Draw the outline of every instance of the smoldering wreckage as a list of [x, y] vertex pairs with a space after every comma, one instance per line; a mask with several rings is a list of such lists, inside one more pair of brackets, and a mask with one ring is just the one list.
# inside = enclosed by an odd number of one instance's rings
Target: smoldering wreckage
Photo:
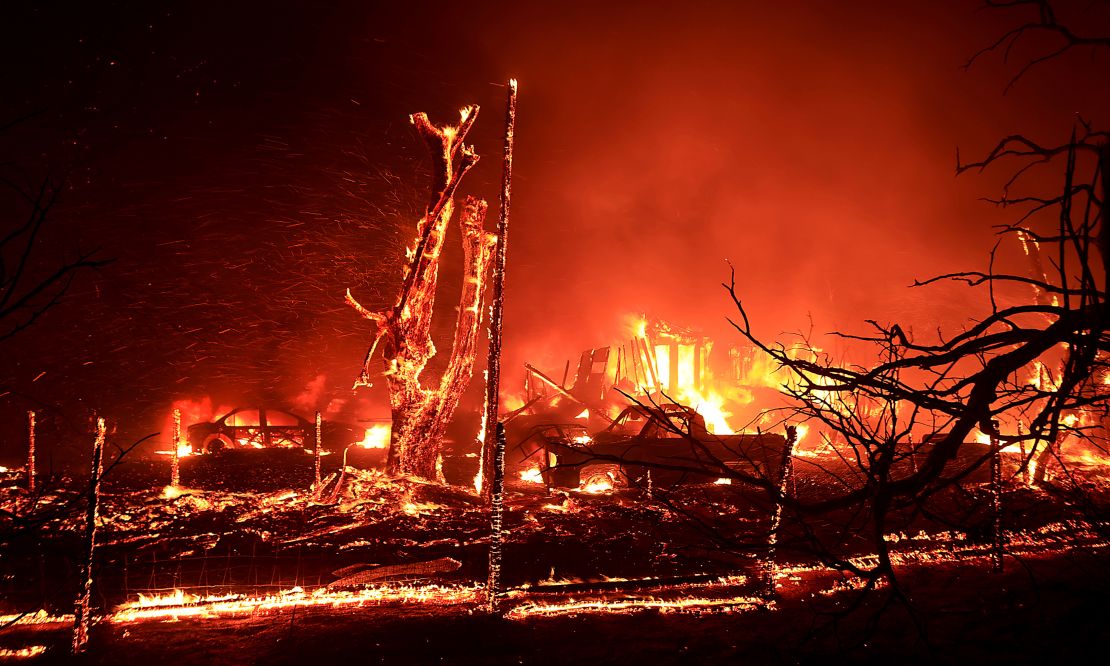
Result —
[[[34, 413], [29, 414], [27, 466], [0, 470], [2, 604], [0, 658], [13, 659], [117, 649], [149, 623], [178, 622], [177, 632], [202, 632], [206, 623], [374, 608], [402, 615], [416, 608], [488, 613], [524, 623], [549, 616], [656, 613], [712, 614], [783, 610], [799, 600], [841, 608], [859, 595], [888, 589], [895, 571], [946, 566], [1001, 570], [1008, 557], [1039, 558], [1079, 547], [1095, 552], [1109, 545], [1100, 514], [1074, 511], [1074, 488], [1099, 507], [1110, 490], [1108, 459], [1090, 445], [1104, 425], [1095, 411], [1071, 410], [1061, 421], [1056, 439], [1002, 439], [999, 432], [1021, 428], [1014, 422], [970, 437], [945, 463], [924, 504], [895, 502], [878, 526], [843, 498], [880, 489], [871, 471], [884, 464], [883, 479], [913, 479], [946, 437], [942, 429], [901, 432], [896, 448], [861, 448], [830, 422], [803, 418], [788, 398], [816, 399], [804, 363], [817, 363], [821, 351], [804, 344], [769, 355], [756, 346], [726, 348], [695, 331], [634, 314], [620, 340], [586, 351], [559, 371], [526, 364], [521, 385], [512, 387], [500, 365], [501, 309], [505, 296], [516, 82], [510, 82], [501, 199], [495, 233], [485, 232], [486, 202], [467, 196], [456, 215], [456, 189], [479, 157], [465, 141], [479, 108], [465, 106], [456, 125], [436, 126], [422, 113], [410, 118], [433, 156], [433, 184], [425, 215], [419, 220], [393, 308], [372, 312], [348, 292], [347, 303], [374, 328], [357, 386], [381, 381], [389, 388], [391, 423], [342, 424], [291, 412], [280, 405], [240, 407], [209, 422], [185, 423], [177, 411], [169, 447], [154, 460], [108, 459], [104, 419], [91, 436], [93, 460], [87, 477], [42, 479], [36, 476]], [[452, 218], [461, 227], [464, 281], [445, 369], [432, 380], [423, 371], [436, 353], [431, 334], [440, 258]], [[450, 428], [476, 364], [479, 336], [487, 324], [486, 405], [470, 439]], [[894, 412], [860, 402], [851, 413], [879, 440]], [[1022, 381], [1051, 383], [1052, 369], [1040, 366]]]

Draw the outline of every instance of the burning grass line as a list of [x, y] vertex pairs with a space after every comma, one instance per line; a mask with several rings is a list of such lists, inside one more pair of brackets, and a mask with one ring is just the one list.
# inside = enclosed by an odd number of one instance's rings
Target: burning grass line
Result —
[[384, 586], [352, 591], [329, 591], [321, 587], [309, 593], [300, 588], [292, 588], [276, 595], [253, 597], [235, 595], [199, 598], [177, 590], [167, 597], [145, 598], [122, 605], [106, 618], [109, 622], [118, 623], [151, 620], [173, 621], [185, 619], [205, 619], [280, 612], [297, 608], [318, 607], [336, 608], [350, 606], [401, 604], [453, 604], [476, 603], [482, 599], [482, 586], [450, 587], [430, 585], [418, 587], [404, 587]]
[[31, 658], [39, 656], [46, 652], [47, 647], [40, 645], [34, 645], [21, 648], [12, 649], [6, 648], [0, 648], [0, 659], [12, 659]]
[[724, 576], [709, 574], [693, 574], [688, 576], [681, 576], [664, 578], [660, 577], [648, 577], [635, 579], [617, 578], [609, 578], [599, 581], [544, 581], [535, 585], [525, 584], [516, 590], [518, 594], [553, 594], [583, 592], [597, 592], [631, 590], [641, 587], [649, 587], [656, 591], [675, 589], [726, 587], [738, 587], [748, 582], [747, 577], [738, 575]]
[[45, 609], [41, 609], [33, 613], [0, 615], [0, 628], [5, 628], [11, 626], [40, 625], [60, 623], [63, 624], [72, 624], [74, 620], [73, 614], [51, 615]]
[[625, 598], [610, 600], [597, 600], [585, 601], [571, 600], [561, 603], [526, 603], [513, 607], [504, 616], [509, 619], [522, 620], [537, 616], [548, 617], [571, 615], [586, 613], [636, 613], [649, 610], [664, 613], [741, 612], [749, 611], [758, 608], [773, 608], [774, 604], [757, 597], [736, 597], [719, 599], [689, 597], [671, 600], [652, 598]]

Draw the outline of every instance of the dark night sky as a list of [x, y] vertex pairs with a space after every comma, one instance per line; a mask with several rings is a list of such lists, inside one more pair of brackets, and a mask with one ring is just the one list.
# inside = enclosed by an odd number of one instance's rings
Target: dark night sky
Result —
[[[1110, 107], [1105, 86], [1084, 86], [1085, 77], [1106, 73], [1106, 56], [1080, 51], [1030, 74], [1006, 96], [1001, 91], [1015, 68], [992, 56], [965, 73], [966, 57], [1027, 16], [1022, 10], [985, 11], [974, 2], [604, 3], [478, 3], [467, 10], [435, 3], [262, 3], [22, 3], [5, 7], [0, 26], [0, 122], [39, 112], [0, 136], [4, 176], [34, 182], [49, 174], [69, 182], [37, 251], [41, 269], [97, 246], [114, 264], [80, 278], [59, 308], [3, 348], [0, 459], [17, 451], [21, 411], [35, 405], [57, 433], [80, 433], [94, 408], [118, 423], [121, 439], [160, 429], [172, 400], [211, 398], [218, 403], [292, 402], [308, 382], [324, 374], [319, 404], [347, 397], [369, 330], [341, 301], [348, 285], [368, 305], [392, 300], [399, 258], [426, 195], [424, 152], [406, 122], [419, 109], [446, 123], [465, 102], [484, 106], [473, 137], [484, 159], [462, 188], [495, 202], [505, 79], [521, 80], [506, 330], [508, 363], [557, 367], [581, 349], [619, 336], [624, 315], [641, 310], [725, 336], [727, 258], [737, 266], [740, 289], [763, 333], [857, 327], [864, 317], [903, 321], [925, 330], [965, 323], [983, 300], [962, 290], [906, 290], [913, 277], [985, 265], [993, 224], [1012, 218], [975, 199], [998, 193], [999, 175], [953, 177], [955, 147], [977, 157], [1007, 133], [1023, 132], [1050, 142], [1066, 140], [1077, 112], [1105, 128]], [[1080, 26], [1107, 25], [1105, 3], [1083, 3]], [[449, 310], [458, 285], [447, 271], [442, 304]], [[11, 196], [4, 195], [5, 220], [24, 215]], [[1030, 189], [1053, 186], [1033, 174]]]

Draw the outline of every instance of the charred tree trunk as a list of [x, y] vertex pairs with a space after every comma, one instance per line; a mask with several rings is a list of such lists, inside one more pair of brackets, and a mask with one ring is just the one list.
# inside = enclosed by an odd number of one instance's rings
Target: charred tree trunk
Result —
[[77, 654], [82, 652], [88, 639], [88, 634], [91, 624], [91, 605], [92, 571], [95, 549], [96, 527], [99, 509], [100, 478], [102, 473], [103, 450], [105, 441], [106, 426], [103, 417], [96, 420], [96, 435], [94, 440], [90, 470], [89, 493], [86, 515], [86, 541], [85, 560], [83, 564], [82, 588], [75, 603], [72, 643], [72, 653]]
[[459, 125], [437, 128], [421, 112], [410, 119], [430, 149], [434, 162], [434, 179], [430, 203], [417, 228], [396, 305], [388, 312], [371, 312], [356, 302], [348, 290], [347, 302], [377, 326], [375, 340], [365, 358], [359, 384], [368, 386], [374, 353], [381, 344], [393, 420], [387, 470], [436, 480], [441, 438], [472, 375], [477, 334], [481, 319], [480, 306], [494, 237], [482, 230], [487, 204], [468, 196], [460, 221], [464, 254], [463, 285], [450, 360], [438, 384], [430, 390], [422, 385], [421, 374], [436, 351], [430, 333], [438, 279], [439, 261], [453, 209], [453, 196], [463, 176], [479, 159], [464, 140], [476, 117], [478, 106], [464, 107]]

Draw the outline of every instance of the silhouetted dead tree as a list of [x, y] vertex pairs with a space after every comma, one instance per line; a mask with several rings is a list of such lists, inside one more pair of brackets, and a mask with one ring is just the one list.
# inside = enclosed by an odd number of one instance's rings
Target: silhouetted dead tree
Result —
[[[966, 163], [957, 156], [957, 174], [1007, 167], [1012, 173], [994, 204], [1019, 210], [1014, 222], [1001, 228], [988, 270], [955, 272], [915, 282], [915, 288], [950, 281], [985, 290], [989, 306], [968, 326], [954, 334], [923, 338], [901, 323], [870, 321], [863, 335], [835, 334], [866, 350], [873, 361], [854, 365], [836, 361], [804, 337], [798, 345], [773, 342], [755, 330], [733, 276], [725, 285], [738, 314], [730, 321], [739, 334], [791, 376], [784, 388], [794, 405], [781, 415], [784, 422], [806, 422], [814, 433], [824, 436], [825, 457], [796, 459], [798, 477], [820, 477], [812, 486], [779, 491], [771, 478], [736, 472], [718, 458], [701, 469], [731, 480], [731, 489], [757, 501], [761, 494], [781, 503], [794, 534], [784, 547], [865, 579], [864, 591], [882, 586], [914, 612], [896, 578], [888, 538], [918, 517], [966, 528], [969, 513], [952, 517], [952, 501], [941, 501], [980, 480], [1003, 447], [1023, 450], [1017, 472], [1034, 465], [1041, 481], [1050, 462], [1071, 482], [1059, 445], [1069, 435], [1105, 452], [1105, 424], [1110, 412], [1110, 304], [1107, 297], [1110, 238], [1104, 216], [1110, 135], [1080, 120], [1068, 140], [1046, 144], [1018, 134], [1001, 139], [983, 158]], [[759, 549], [751, 534], [731, 533], [656, 488], [656, 498], [723, 546], [740, 553]], [[1110, 45], [1106, 38], [1079, 38], [1058, 23], [1046, 2], [997, 2], [997, 6], [1032, 5], [1041, 9], [1041, 22], [1006, 33], [1014, 40], [1034, 29], [1052, 30], [1073, 44]], [[1069, 505], [1083, 507], [1094, 529], [1105, 530], [1107, 510], [1072, 481]], [[1003, 241], [1023, 250], [1033, 271], [995, 271], [997, 253]], [[1014, 196], [1016, 187], [1033, 188], [1026, 179], [1035, 167], [1051, 173], [1050, 193]], [[685, 460], [665, 467], [695, 473], [698, 465]], [[983, 512], [988, 504], [985, 497], [974, 497], [968, 510]], [[1023, 67], [1019, 75], [1049, 58], [1037, 58]], [[979, 540], [998, 547], [993, 533]], [[1009, 47], [1003, 40], [983, 51]]]
[[33, 189], [24, 188], [6, 176], [3, 181], [25, 205], [27, 210], [23, 218], [6, 219], [0, 240], [0, 342], [5, 341], [31, 326], [62, 299], [81, 270], [106, 266], [110, 260], [96, 258], [97, 251], [82, 253], [70, 260], [56, 263], [43, 267], [38, 255], [42, 254], [42, 232], [48, 223], [50, 215], [64, 189], [63, 185], [46, 178]]
[[1036, 11], [1036, 17], [1006, 31], [992, 43], [975, 53], [965, 64], [965, 69], [969, 69], [979, 60], [988, 54], [1001, 52], [1004, 61], [1008, 61], [1013, 51], [1020, 43], [1034, 40], [1038, 35], [1051, 39], [1049, 44], [1034, 44], [1038, 49], [1035, 55], [1027, 59], [1006, 85], [1005, 92], [1009, 91], [1031, 70], [1061, 56], [1077, 47], [1110, 47], [1110, 38], [1102, 35], [1086, 36], [1077, 34], [1072, 27], [1061, 22], [1053, 5], [1049, 0], [986, 0], [985, 4], [988, 8], [1001, 9], [1031, 9]]

